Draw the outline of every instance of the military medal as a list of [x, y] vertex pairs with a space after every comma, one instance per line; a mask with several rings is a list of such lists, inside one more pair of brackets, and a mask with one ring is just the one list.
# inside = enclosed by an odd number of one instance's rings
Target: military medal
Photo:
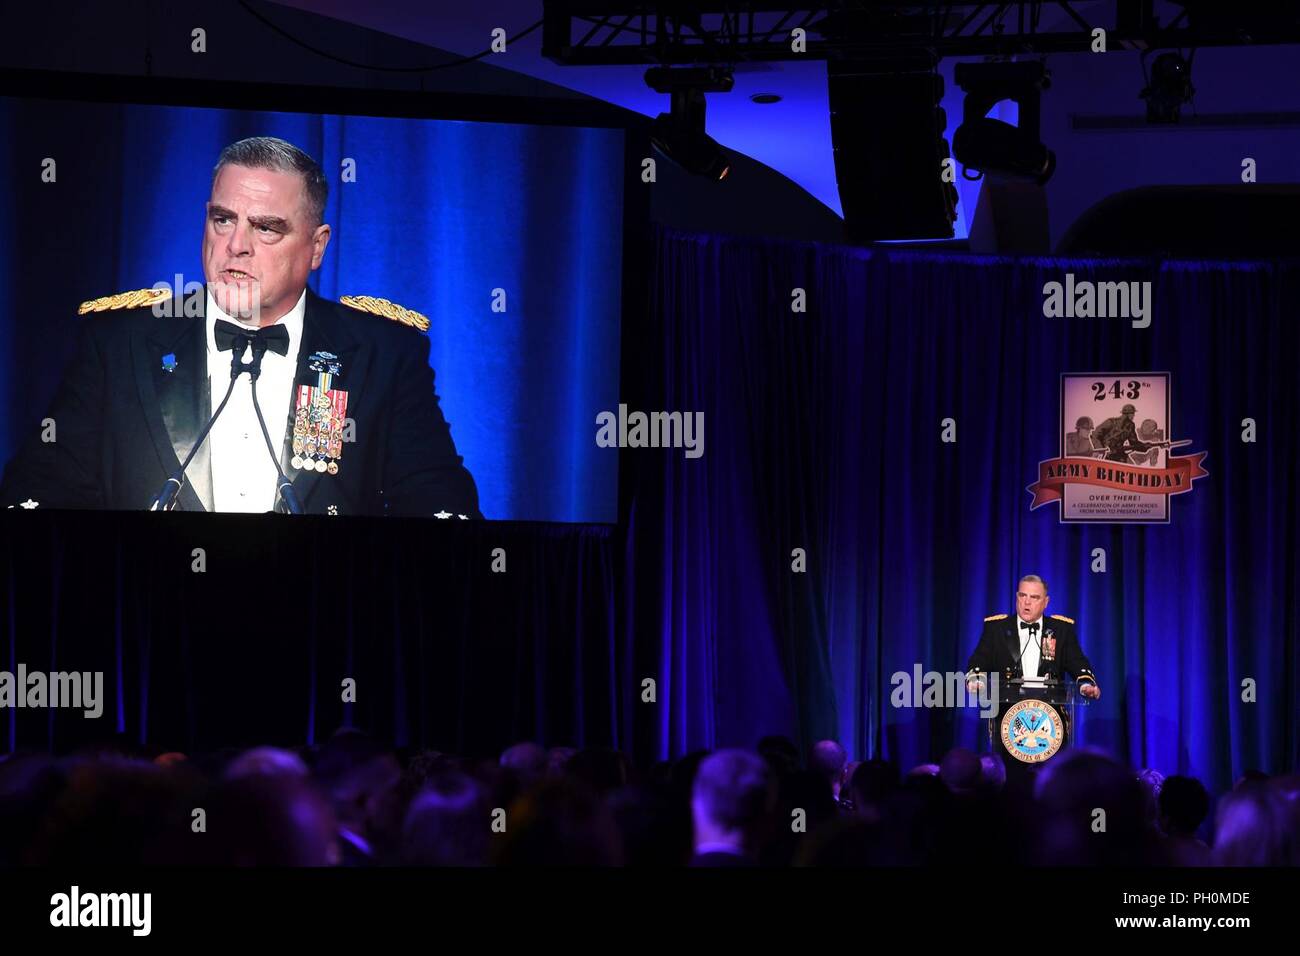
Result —
[[1045, 632], [1043, 641], [1042, 654], [1043, 661], [1055, 660], [1056, 639], [1050, 629]]
[[336, 355], [321, 350], [308, 357], [308, 366], [317, 376], [315, 385], [299, 384], [296, 388], [296, 397], [294, 418], [293, 467], [303, 470], [332, 475], [338, 474], [343, 444], [342, 438], [346, 420], [348, 392], [332, 387], [335, 378], [341, 374], [342, 364]]

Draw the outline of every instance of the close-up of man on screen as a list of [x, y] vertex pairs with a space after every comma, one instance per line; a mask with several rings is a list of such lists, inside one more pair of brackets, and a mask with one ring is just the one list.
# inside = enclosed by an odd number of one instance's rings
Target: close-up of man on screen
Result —
[[310, 274], [321, 266], [332, 232], [323, 219], [329, 185], [317, 161], [282, 138], [252, 137], [225, 147], [215, 166], [203, 229], [202, 256], [206, 287], [182, 303], [160, 288], [121, 293], [83, 304], [84, 324], [74, 357], [43, 420], [3, 472], [0, 507], [350, 514], [427, 516], [448, 519], [481, 518], [476, 483], [458, 454], [435, 390], [425, 316], [379, 298], [325, 300], [306, 286]]

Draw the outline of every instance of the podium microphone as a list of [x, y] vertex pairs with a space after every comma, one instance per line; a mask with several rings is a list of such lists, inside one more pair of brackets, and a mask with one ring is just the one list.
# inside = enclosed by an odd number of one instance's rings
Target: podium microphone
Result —
[[173, 509], [176, 498], [183, 486], [186, 469], [205, 440], [216, 421], [228, 403], [239, 374], [243, 367], [237, 354], [232, 361], [231, 380], [224, 397], [210, 418], [179, 468], [167, 479], [162, 488], [153, 499], [148, 509], [150, 511], [169, 511]]
[[257, 398], [256, 385], [260, 373], [262, 358], [266, 350], [266, 343], [259, 339], [253, 341], [253, 361], [249, 367], [252, 399], [256, 415], [269, 453], [278, 475], [277, 488], [278, 496], [282, 499], [289, 514], [299, 515], [303, 513], [301, 504], [291, 482], [283, 472], [278, 456], [275, 451]]
[[163, 487], [152, 501], [148, 511], [169, 511], [174, 508], [175, 500], [183, 486], [185, 473], [190, 463], [228, 403], [239, 375], [246, 370], [250, 375], [252, 396], [254, 407], [265, 441], [278, 475], [277, 491], [290, 514], [302, 514], [301, 505], [291, 483], [285, 475], [274, 452], [256, 394], [256, 381], [260, 375], [262, 358], [266, 350], [266, 344], [260, 338], [252, 338], [253, 359], [251, 363], [246, 364], [241, 360], [247, 339], [239, 339], [232, 349], [231, 378], [226, 393], [179, 468], [166, 481]]

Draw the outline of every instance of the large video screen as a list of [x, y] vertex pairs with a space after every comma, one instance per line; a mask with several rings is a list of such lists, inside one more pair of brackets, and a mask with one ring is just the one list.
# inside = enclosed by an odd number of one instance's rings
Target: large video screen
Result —
[[624, 133], [622, 129], [8, 98], [0, 106], [0, 460], [0, 507], [412, 516], [610, 523], [617, 518], [617, 452], [593, 440], [599, 413], [617, 408], [623, 256]]

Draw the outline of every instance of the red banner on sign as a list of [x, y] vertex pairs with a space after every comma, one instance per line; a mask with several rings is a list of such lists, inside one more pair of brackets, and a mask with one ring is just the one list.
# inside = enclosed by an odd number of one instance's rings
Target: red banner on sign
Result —
[[1194, 455], [1168, 458], [1166, 467], [1157, 469], [1093, 458], [1069, 457], [1046, 460], [1039, 463], [1039, 480], [1027, 488], [1034, 496], [1031, 509], [1061, 499], [1063, 486], [1070, 484], [1092, 485], [1112, 490], [1149, 494], [1175, 495], [1190, 491], [1194, 479], [1209, 475], [1200, 465], [1207, 453], [1202, 452]]

